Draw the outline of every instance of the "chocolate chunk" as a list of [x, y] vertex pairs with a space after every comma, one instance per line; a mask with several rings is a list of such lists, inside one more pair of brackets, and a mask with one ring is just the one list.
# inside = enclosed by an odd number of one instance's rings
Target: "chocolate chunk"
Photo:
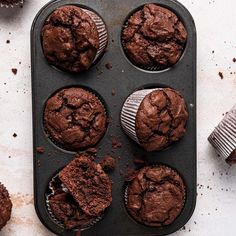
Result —
[[158, 67], [161, 69], [174, 65], [178, 61], [182, 54], [187, 38], [187, 33], [185, 27], [175, 14], [169, 10], [165, 8], [159, 6], [155, 4], [146, 4], [142, 9], [136, 12], [132, 15], [128, 21], [128, 25], [123, 31], [122, 36], [123, 40], [123, 44], [128, 57], [132, 62], [139, 66], [148, 67]]
[[12, 72], [15, 76], [17, 74], [18, 70], [16, 68], [12, 68]]
[[84, 155], [79, 155], [68, 165], [59, 173], [59, 178], [81, 208], [87, 215], [94, 216], [98, 216], [111, 204], [112, 200], [112, 185], [111, 181], [106, 173], [102, 169], [101, 165], [91, 161], [89, 157]]
[[138, 110], [136, 117], [136, 133], [139, 140], [140, 144], [145, 150], [150, 151], [156, 151], [164, 149], [172, 143], [178, 140], [183, 137], [186, 131], [186, 125], [188, 118], [188, 114], [185, 102], [183, 98], [180, 93], [174, 90], [169, 88], [164, 88], [166, 89], [156, 90], [146, 96], [142, 102]]
[[163, 166], [157, 167], [146, 167], [137, 172], [129, 181], [128, 185], [127, 198], [127, 208], [130, 214], [139, 222], [148, 226], [160, 227], [171, 224], [179, 215], [183, 208], [185, 200], [185, 186], [181, 177], [173, 170], [167, 167]]
[[42, 32], [42, 38], [43, 48], [45, 56], [50, 63], [64, 70], [75, 72], [80, 72], [89, 69], [95, 58], [99, 47], [99, 36], [98, 31], [96, 25], [92, 19], [85, 11], [80, 8], [76, 6], [63, 6], [54, 11], [49, 17], [45, 23]]
[[224, 77], [222, 72], [219, 72], [218, 74], [222, 80]]
[[81, 88], [70, 88], [68, 89], [64, 89], [60, 91], [53, 96], [47, 101], [44, 114], [44, 123], [46, 131], [53, 140], [64, 148], [70, 150], [79, 150], [88, 148], [93, 146], [97, 144], [103, 136], [106, 130], [107, 118], [105, 110], [103, 105], [97, 97], [91, 93]]
[[17, 136], [16, 132], [15, 134], [14, 132], [13, 137], [16, 138]]

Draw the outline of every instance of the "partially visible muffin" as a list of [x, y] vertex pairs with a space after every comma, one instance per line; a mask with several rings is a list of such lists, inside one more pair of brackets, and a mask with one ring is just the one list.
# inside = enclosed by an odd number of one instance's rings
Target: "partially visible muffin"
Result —
[[23, 0], [0, 0], [0, 6], [3, 7], [12, 7], [16, 6], [20, 4], [23, 4]]
[[64, 89], [58, 92], [49, 99], [46, 103], [44, 114], [44, 124], [46, 131], [51, 139], [57, 144], [65, 149], [75, 151], [88, 148], [93, 146], [97, 144], [103, 136], [106, 130], [107, 120], [106, 112], [104, 107], [101, 101], [92, 93], [82, 88], [73, 87], [71, 88]]
[[102, 169], [101, 165], [94, 162], [88, 156], [81, 154], [83, 155], [79, 155], [70, 163], [59, 173], [59, 177], [64, 185], [68, 190], [85, 214], [92, 216], [97, 216], [104, 212], [105, 209], [111, 204], [112, 200], [112, 183], [109, 177]]
[[169, 146], [183, 137], [186, 131], [186, 126], [188, 118], [188, 114], [185, 101], [182, 95], [176, 90], [169, 88], [164, 88], [160, 89], [152, 89], [140, 90], [135, 92], [129, 96], [123, 106], [121, 114], [121, 123], [124, 130], [127, 134], [148, 152], [155, 151], [159, 151]]
[[129, 59], [136, 65], [145, 68], [163, 69], [171, 66], [177, 63], [183, 52], [187, 39], [187, 32], [183, 24], [176, 15], [176, 14], [169, 10], [155, 4], [146, 4], [129, 18], [127, 26], [123, 29], [122, 37], [124, 49]]
[[148, 226], [159, 227], [169, 225], [175, 221], [182, 211], [185, 201], [186, 190], [185, 189], [185, 185], [182, 179], [177, 172], [165, 166], [152, 166], [148, 167], [145, 167], [132, 176], [129, 180], [128, 185], [126, 196], [126, 206], [128, 211], [134, 219], [140, 223]]
[[[106, 32], [105, 23], [94, 13], [76, 6], [69, 6], [64, 6], [57, 9], [48, 17], [42, 30], [42, 42], [44, 54], [48, 61], [53, 65], [65, 70], [72, 72], [80, 72], [86, 70], [88, 70], [94, 61], [99, 50], [101, 42], [99, 40], [99, 33], [97, 25], [99, 23], [103, 30], [101, 30]], [[91, 18], [96, 17], [96, 22]]]
[[4, 185], [0, 183], [0, 230], [5, 226], [10, 219], [11, 218], [12, 204], [9, 194], [7, 190]]

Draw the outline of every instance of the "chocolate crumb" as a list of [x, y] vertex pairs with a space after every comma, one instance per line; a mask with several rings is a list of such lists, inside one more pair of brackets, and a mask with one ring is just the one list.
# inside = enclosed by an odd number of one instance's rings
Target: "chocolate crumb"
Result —
[[112, 137], [111, 140], [112, 144], [112, 148], [114, 149], [118, 149], [122, 147], [122, 143], [118, 141], [115, 137]]
[[89, 154], [95, 154], [93, 155], [97, 154], [97, 150], [98, 152], [97, 148], [90, 148], [85, 151]]
[[221, 79], [225, 78], [224, 77], [222, 72], [220, 72], [218, 73]]
[[236, 63], [236, 58], [233, 58], [233, 62]]
[[13, 137], [16, 138], [17, 136], [16, 132], [15, 134], [14, 132]]
[[16, 68], [12, 68], [12, 72], [15, 76], [16, 75], [18, 70]]
[[105, 64], [105, 67], [109, 70], [113, 68], [111, 67], [113, 67], [111, 62], [109, 62]]
[[9, 44], [10, 44], [10, 40], [7, 40], [6, 43]]
[[43, 154], [45, 151], [44, 147], [41, 146], [36, 148], [37, 153]]
[[116, 95], [116, 93], [115, 89], [112, 89], [112, 94], [111, 92], [112, 96], [114, 96]]
[[106, 156], [102, 161], [100, 164], [102, 167], [104, 171], [111, 171], [115, 169], [116, 161], [112, 156]]

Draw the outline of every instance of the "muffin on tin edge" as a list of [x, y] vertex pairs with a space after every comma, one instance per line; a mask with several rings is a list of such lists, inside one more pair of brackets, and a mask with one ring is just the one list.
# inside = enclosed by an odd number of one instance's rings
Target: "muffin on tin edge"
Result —
[[164, 69], [177, 63], [183, 52], [187, 39], [187, 33], [183, 24], [174, 13], [166, 8], [164, 8], [155, 4], [146, 4], [139, 10], [134, 13], [128, 20], [128, 22], [122, 33], [123, 46], [127, 56], [134, 64], [143, 68], [157, 70]]
[[47, 195], [49, 212], [51, 212], [51, 216], [64, 225], [65, 228], [70, 229], [79, 227], [81, 228], [85, 227], [89, 224], [94, 224], [102, 215], [107, 207], [109, 207], [112, 201], [112, 183], [109, 177], [102, 169], [101, 165], [94, 162], [90, 156], [83, 154], [78, 154], [73, 161], [72, 161], [57, 175], [55, 183], [55, 177], [50, 184], [53, 189], [53, 193], [48, 196]]
[[184, 206], [186, 192], [184, 183], [182, 179], [178, 173], [172, 169], [168, 167], [164, 166], [149, 166], [143, 168], [135, 173], [128, 181], [128, 185], [125, 198], [126, 198], [126, 207], [128, 211], [133, 218], [140, 223], [148, 226], [159, 227], [169, 225], [174, 222], [176, 218], [180, 215]]
[[89, 69], [95, 60], [104, 52], [108, 39], [105, 24], [101, 18], [95, 13], [89, 10], [81, 8], [77, 6], [68, 5], [68, 6], [59, 7], [48, 17], [42, 30], [42, 42], [44, 54], [48, 61], [53, 65], [63, 70], [77, 73]]
[[124, 131], [147, 151], [159, 151], [169, 146], [183, 137], [186, 131], [186, 126], [188, 118], [188, 113], [184, 99], [178, 91], [170, 88], [164, 88], [160, 89], [149, 89], [137, 91], [129, 96], [123, 106], [121, 114], [121, 123]]
[[84, 89], [76, 87], [73, 87], [60, 90], [50, 98], [48, 100], [45, 107], [44, 114], [44, 123], [45, 129], [50, 138], [57, 144], [67, 150], [75, 151], [76, 150], [85, 149], [93, 146], [97, 144], [103, 136], [106, 130], [107, 121], [107, 117], [105, 109], [101, 101], [92, 93]]

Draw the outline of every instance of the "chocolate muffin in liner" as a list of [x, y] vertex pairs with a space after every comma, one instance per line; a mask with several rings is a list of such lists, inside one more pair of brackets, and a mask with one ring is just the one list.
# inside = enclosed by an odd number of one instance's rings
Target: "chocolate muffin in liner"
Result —
[[236, 104], [225, 116], [223, 119], [210, 135], [208, 139], [209, 141], [216, 150], [219, 155], [230, 165], [236, 164]]
[[0, 7], [11, 8], [12, 8], [19, 5], [23, 5], [24, 1], [25, 0], [0, 0]]
[[[45, 22], [45, 23], [42, 29], [42, 43], [44, 54], [50, 64], [62, 70], [75, 73], [87, 70], [100, 58], [105, 51], [108, 43], [108, 34], [105, 22], [95, 11], [78, 5], [65, 5], [54, 10]], [[75, 14], [77, 20], [71, 21], [71, 17]], [[82, 23], [78, 24], [81, 20]]]
[[[184, 99], [178, 91], [168, 88], [155, 88], [153, 89], [145, 89], [137, 91], [130, 95], [126, 100], [122, 108], [121, 115], [121, 125], [125, 133], [148, 152], [162, 150], [183, 137], [186, 131], [186, 126], [188, 118], [188, 113]], [[163, 92], [162, 96], [154, 99], [147, 103], [147, 99], [149, 99], [155, 91]], [[145, 109], [146, 114], [139, 115]], [[159, 115], [156, 114], [158, 109]], [[145, 118], [148, 121], [144, 121]]]
[[146, 4], [140, 7], [129, 16], [124, 24], [121, 39], [123, 49], [128, 59], [136, 66], [142, 69], [150, 71], [160, 71], [174, 66], [180, 59], [184, 51], [187, 40], [187, 32], [183, 23], [173, 11], [157, 4]]
[[[49, 184], [49, 190], [47, 194], [46, 195], [46, 204], [48, 212], [55, 223], [62, 228], [65, 229], [76, 231], [82, 231], [88, 229], [92, 227], [97, 223], [103, 219], [104, 214], [101, 215], [95, 218], [93, 218], [89, 219], [87, 215], [84, 220], [82, 218], [76, 227], [66, 227], [66, 225], [58, 219], [57, 219], [52, 210], [50, 204], [50, 200], [54, 195], [55, 197], [57, 189], [59, 186], [61, 192], [68, 193], [68, 189], [63, 185], [59, 179], [59, 174], [57, 174], [57, 175], [53, 177]], [[79, 205], [77, 203], [78, 209], [79, 207]], [[81, 212], [82, 212], [81, 208], [80, 211]], [[87, 220], [86, 218], [87, 216]]]
[[[96, 146], [101, 140], [104, 136], [106, 132], [108, 123], [108, 116], [106, 107], [103, 100], [94, 92], [88, 89], [79, 87], [68, 87], [70, 88], [65, 88], [58, 91], [51, 96], [46, 102], [44, 110], [44, 116], [43, 121], [44, 127], [46, 134], [51, 141], [57, 146], [65, 150], [76, 152], [75, 151], [87, 150], [86, 149]], [[83, 90], [87, 95], [93, 99], [95, 99], [99, 102], [99, 106], [101, 106], [103, 114], [102, 116], [105, 120], [104, 130], [98, 133], [100, 137], [97, 142], [91, 142], [90, 144], [86, 145], [82, 145], [82, 140], [80, 145], [81, 146], [77, 148], [73, 146], [76, 144], [74, 142], [73, 145], [71, 145], [66, 143], [62, 143], [63, 140], [60, 141], [53, 137], [56, 133], [54, 131], [50, 132], [47, 126], [45, 118], [45, 114], [47, 106], [49, 100], [56, 96], [61, 97], [60, 93], [62, 93], [68, 91], [72, 91], [73, 89], [77, 89], [79, 94], [79, 90]], [[73, 111], [73, 115], [76, 111], [74, 110], [76, 106], [71, 105], [67, 105]], [[68, 95], [66, 98], [63, 97], [63, 104], [65, 100], [66, 101], [68, 102]], [[86, 114], [83, 113], [83, 117], [86, 117]], [[66, 125], [64, 124], [65, 120], [64, 119], [62, 126]], [[58, 113], [59, 113], [56, 108], [55, 110], [57, 114]], [[76, 118], [71, 119], [77, 120], [75, 121], [78, 122], [77, 118]], [[100, 128], [104, 126], [100, 124]], [[57, 134], [62, 133], [62, 129], [59, 133]], [[89, 99], [87, 102], [91, 102]], [[68, 124], [70, 127], [69, 123], [69, 119]], [[82, 94], [81, 91], [80, 94]], [[97, 110], [99, 109], [98, 107]], [[61, 126], [60, 124], [59, 127]]]
[[[171, 224], [178, 218], [182, 211], [184, 207], [186, 199], [186, 186], [182, 178], [177, 171], [165, 165], [153, 165], [144, 167], [141, 169], [136, 171], [126, 178], [126, 185], [124, 191], [124, 201], [126, 209], [130, 216], [137, 222], [146, 226], [153, 227], [163, 227], [167, 226]], [[146, 184], [144, 183], [135, 184], [131, 187], [132, 181], [141, 179], [140, 173], [143, 172], [154, 169], [155, 168], [157, 172], [161, 170], [168, 172], [169, 176], [159, 180], [155, 183], [159, 186], [157, 187], [152, 181], [156, 178], [155, 173], [150, 173], [146, 180], [150, 182]], [[131, 205], [135, 206], [131, 211], [129, 208], [129, 188], [130, 188], [135, 187], [147, 192], [140, 195], [134, 196], [133, 195]], [[175, 206], [171, 206], [170, 209], [164, 209], [168, 203], [169, 199], [175, 200], [180, 197], [178, 194], [180, 194], [181, 198]], [[155, 200], [162, 201], [161, 197], [166, 198], [163, 201], [164, 206], [156, 204]], [[171, 189], [171, 185], [172, 185], [179, 189], [180, 192], [177, 194]], [[155, 217], [159, 218], [166, 217], [168, 218], [163, 221], [154, 221]], [[166, 184], [167, 192], [160, 188], [168, 181], [171, 183]], [[151, 196], [147, 197], [146, 194], [151, 194]], [[144, 209], [142, 204], [146, 205]], [[139, 200], [141, 198], [146, 198], [146, 199]], [[148, 193], [149, 189], [151, 191]], [[148, 199], [150, 203], [149, 206]], [[142, 203], [140, 206], [140, 201]]]

